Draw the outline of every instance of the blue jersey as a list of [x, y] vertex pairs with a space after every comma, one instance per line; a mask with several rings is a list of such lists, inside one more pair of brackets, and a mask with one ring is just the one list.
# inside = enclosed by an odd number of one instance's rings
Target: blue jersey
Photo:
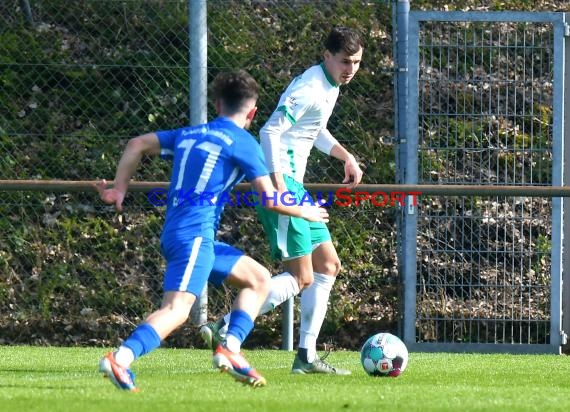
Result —
[[163, 246], [174, 245], [179, 242], [198, 236], [213, 240], [222, 211], [224, 202], [234, 186], [245, 177], [250, 181], [260, 176], [269, 175], [259, 144], [251, 134], [227, 118], [220, 117], [208, 123], [197, 126], [157, 132], [163, 158], [173, 158], [173, 168], [170, 184], [165, 222], [161, 239]]

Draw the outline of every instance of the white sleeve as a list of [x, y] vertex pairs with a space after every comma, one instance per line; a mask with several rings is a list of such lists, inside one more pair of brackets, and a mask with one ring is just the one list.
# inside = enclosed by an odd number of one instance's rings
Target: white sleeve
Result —
[[283, 112], [278, 110], [273, 113], [260, 131], [260, 142], [261, 146], [269, 172], [281, 172], [280, 153], [281, 135], [289, 129], [292, 125]]
[[314, 145], [317, 149], [329, 156], [332, 149], [338, 142], [326, 128], [320, 130], [314, 143]]

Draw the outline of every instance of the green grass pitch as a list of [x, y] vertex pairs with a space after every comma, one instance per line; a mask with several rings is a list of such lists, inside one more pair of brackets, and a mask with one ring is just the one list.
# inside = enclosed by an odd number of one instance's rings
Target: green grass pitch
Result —
[[130, 411], [138, 412], [205, 411], [272, 411], [461, 411], [570, 411], [570, 357], [554, 355], [504, 355], [411, 353], [407, 370], [399, 378], [375, 378], [367, 376], [360, 366], [358, 353], [341, 351], [330, 354], [330, 362], [352, 370], [352, 376], [293, 375], [289, 373], [294, 353], [268, 350], [247, 351], [246, 355], [252, 363], [268, 379], [268, 386], [256, 389], [244, 386], [211, 368], [211, 352], [204, 350], [160, 349], [137, 361], [133, 366], [141, 392], [133, 393], [120, 391], [98, 373], [97, 364], [106, 351], [100, 348], [76, 348], [0, 346], [0, 411], [23, 412], [39, 411], [44, 412], [72, 411], [91, 412]]

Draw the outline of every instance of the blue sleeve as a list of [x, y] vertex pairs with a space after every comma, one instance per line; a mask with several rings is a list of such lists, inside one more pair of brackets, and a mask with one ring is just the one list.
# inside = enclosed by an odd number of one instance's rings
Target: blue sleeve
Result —
[[167, 130], [161, 131], [156, 132], [158, 137], [161, 149], [160, 152], [160, 156], [164, 159], [169, 159], [169, 160], [173, 159], [176, 141], [177, 135], [178, 137], [179, 131], [177, 130]]
[[236, 145], [234, 151], [234, 158], [242, 170], [248, 181], [252, 181], [255, 178], [269, 174], [260, 145], [253, 136], [246, 132]]

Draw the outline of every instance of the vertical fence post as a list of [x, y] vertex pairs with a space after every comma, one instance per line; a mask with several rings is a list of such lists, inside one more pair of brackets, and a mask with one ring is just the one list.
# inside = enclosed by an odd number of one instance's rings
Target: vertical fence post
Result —
[[[397, 182], [406, 184], [417, 183], [417, 130], [412, 129], [417, 122], [417, 112], [410, 104], [410, 89], [409, 40], [409, 22], [410, 4], [409, 0], [397, 0], [396, 11], [396, 46], [397, 98], [396, 102], [397, 120], [396, 128], [397, 148]], [[403, 291], [400, 295], [401, 320], [398, 325], [400, 335], [406, 344], [415, 343], [415, 312], [416, 248], [417, 208], [413, 206], [408, 198], [407, 204], [401, 208], [398, 217], [398, 235], [399, 239], [398, 250], [398, 263]]]
[[25, 21], [28, 26], [32, 27], [34, 24], [32, 12], [29, 2], [29, 0], [20, 0], [20, 7], [24, 16]]
[[[553, 129], [553, 135], [560, 131], [559, 143], [562, 158], [557, 166], [561, 172], [561, 181], [557, 181], [553, 179], [553, 185], [559, 184], [566, 185], [570, 180], [570, 169], [566, 167], [566, 159], [570, 159], [570, 144], [566, 144], [565, 139], [570, 133], [566, 133], [570, 124], [570, 104], [565, 104], [570, 92], [570, 40], [569, 33], [570, 27], [567, 20], [569, 15], [565, 13], [563, 18], [564, 28], [564, 37], [560, 52], [564, 54], [560, 61], [564, 70], [560, 74], [563, 87], [556, 88], [561, 95], [557, 95], [559, 101], [555, 100], [553, 103], [553, 108], [558, 103], [563, 102], [564, 103], [561, 115], [561, 122], [559, 130]], [[561, 268], [561, 291], [560, 295], [561, 301], [561, 331], [560, 344], [564, 353], [570, 353], [570, 346], [567, 341], [567, 335], [570, 330], [570, 259], [567, 254], [570, 249], [570, 219], [567, 217], [570, 212], [570, 200], [567, 198], [561, 198], [561, 207], [562, 231], [558, 236], [562, 236], [562, 248], [558, 251], [561, 260], [557, 266]], [[553, 220], [553, 239], [554, 237], [554, 227], [555, 222]], [[552, 253], [554, 253], [554, 241], [553, 244], [553, 249]], [[553, 171], [556, 170], [553, 163]], [[554, 267], [554, 258], [552, 262]]]
[[295, 298], [293, 297], [287, 300], [281, 305], [283, 309], [282, 328], [282, 350], [291, 351], [293, 350], [293, 340], [294, 330], [293, 326], [294, 320], [294, 306]]
[[407, 144], [406, 134], [407, 122], [407, 107], [408, 103], [407, 96], [408, 42], [408, 26], [409, 4], [409, 0], [395, 0], [393, 10], [393, 29], [395, 40], [394, 49], [396, 78], [395, 87], [395, 105], [396, 111], [395, 134], [397, 141], [397, 148], [396, 159], [397, 173], [396, 175], [397, 183], [404, 183], [406, 174]]
[[[402, 161], [405, 149], [400, 143], [400, 132], [401, 128], [400, 121], [402, 115], [405, 119], [405, 110], [400, 107], [401, 103], [405, 105], [405, 96], [402, 92], [401, 78], [399, 70], [400, 64], [398, 50], [405, 45], [402, 45], [399, 40], [401, 35], [398, 25], [398, 0], [392, 0], [392, 21], [393, 45], [392, 49], [394, 64], [394, 78], [393, 87], [394, 127], [395, 145], [396, 143], [395, 162], [396, 168], [395, 177], [396, 183], [400, 184], [404, 182], [405, 165]], [[404, 243], [403, 234], [404, 222], [402, 209], [400, 209], [396, 219], [397, 240], [396, 252], [398, 264], [403, 258], [402, 251], [402, 247]], [[404, 313], [404, 304], [402, 286], [398, 290], [398, 306], [400, 315], [397, 324], [398, 331], [397, 332], [398, 336], [403, 336], [402, 317], [401, 313]], [[399, 279], [400, 285], [403, 285], [403, 270], [399, 263]]]
[[[197, 125], [207, 122], [207, 0], [188, 0], [189, 14], [189, 62], [189, 71], [190, 111], [189, 116], [191, 125]], [[207, 308], [208, 302], [207, 285], [201, 295], [193, 306], [191, 313], [191, 321], [197, 325], [204, 324], [207, 320]]]
[[[554, 24], [554, 41], [553, 84], [558, 86], [553, 89], [553, 102], [552, 158], [552, 185], [559, 186], [563, 184], [563, 129], [562, 125], [564, 101], [564, 49], [565, 29], [563, 24]], [[562, 257], [562, 198], [552, 198], [552, 231], [551, 254], [551, 298], [550, 345], [560, 347], [561, 343], [561, 321], [562, 315], [561, 300], [562, 296], [561, 281]]]

